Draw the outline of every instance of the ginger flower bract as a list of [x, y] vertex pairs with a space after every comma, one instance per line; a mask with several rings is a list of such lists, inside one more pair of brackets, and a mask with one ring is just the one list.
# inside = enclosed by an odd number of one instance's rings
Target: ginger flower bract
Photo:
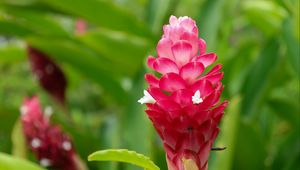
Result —
[[50, 116], [52, 111], [49, 107], [45, 109], [45, 112], [42, 111], [39, 101], [38, 97], [34, 97], [30, 99], [26, 98], [20, 110], [21, 112], [21, 120], [23, 128], [24, 135], [28, 146], [38, 160], [41, 166], [62, 170], [78, 170], [76, 159], [78, 158], [73, 147], [70, 137], [67, 134], [63, 133], [59, 126], [51, 124], [49, 116]]
[[208, 167], [208, 157], [213, 144], [219, 132], [218, 124], [224, 113], [224, 110], [227, 105], [227, 101], [220, 103], [220, 98], [223, 88], [221, 81], [224, 74], [220, 71], [222, 67], [219, 63], [206, 73], [204, 73], [205, 69], [216, 61], [217, 57], [215, 53], [206, 53], [206, 44], [204, 40], [198, 37], [198, 29], [194, 20], [188, 17], [180, 17], [170, 16], [170, 24], [163, 26], [163, 35], [157, 45], [157, 57], [148, 56], [147, 63], [150, 68], [162, 75], [158, 77], [152, 74], [146, 74], [145, 78], [150, 87], [144, 92], [145, 96], [138, 101], [147, 105], [146, 113], [152, 122], [163, 142], [169, 170], [206, 170]]
[[57, 101], [61, 104], [64, 105], [66, 101], [65, 96], [67, 84], [67, 80], [62, 70], [48, 55], [37, 49], [31, 46], [27, 47], [29, 61], [30, 61], [31, 68], [33, 73], [39, 82], [40, 86], [47, 92]]

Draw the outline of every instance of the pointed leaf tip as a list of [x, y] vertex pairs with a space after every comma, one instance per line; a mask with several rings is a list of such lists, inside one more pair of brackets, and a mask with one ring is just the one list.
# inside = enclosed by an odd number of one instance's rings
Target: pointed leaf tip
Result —
[[115, 161], [129, 163], [134, 165], [139, 166], [145, 169], [150, 170], [160, 170], [160, 168], [156, 165], [153, 163], [151, 159], [141, 154], [137, 153], [134, 151], [130, 151], [126, 149], [106, 149], [108, 150], [103, 150], [97, 151], [93, 153], [88, 156], [88, 161]]

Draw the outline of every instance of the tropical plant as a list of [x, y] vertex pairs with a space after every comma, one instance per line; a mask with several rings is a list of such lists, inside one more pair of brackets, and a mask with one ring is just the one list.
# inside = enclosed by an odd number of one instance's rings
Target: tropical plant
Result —
[[[212, 152], [209, 161], [209, 170], [223, 170], [236, 169], [251, 170], [256, 169], [293, 170], [299, 167], [300, 148], [299, 123], [300, 118], [299, 93], [300, 64], [299, 49], [300, 44], [299, 25], [299, 0], [172, 0], [116, 0], [112, 1], [104, 0], [0, 0], [0, 121], [0, 151], [13, 155], [0, 154], [0, 169], [19, 169], [25, 167], [39, 169], [39, 167], [15, 157], [20, 157], [37, 162], [27, 147], [23, 138], [19, 118], [20, 114], [19, 110], [25, 96], [39, 94], [43, 106], [51, 105], [54, 112], [52, 120], [71, 136], [78, 155], [84, 160], [95, 150], [126, 148], [150, 157], [153, 161], [137, 153], [125, 150], [110, 150], [97, 152], [89, 157], [90, 160], [100, 159], [127, 162], [149, 169], [167, 169], [163, 147], [144, 111], [144, 107], [137, 102], [145, 86], [143, 75], [149, 71], [145, 66], [145, 59], [148, 54], [155, 54], [155, 46], [162, 34], [162, 26], [167, 23], [170, 16], [188, 16], [195, 19], [199, 30], [200, 37], [206, 40], [207, 52], [215, 52], [223, 66], [224, 78], [222, 82], [225, 86], [222, 97], [230, 101], [221, 124], [221, 130], [214, 146], [226, 146], [226, 150], [219, 152]], [[60, 67], [67, 81], [65, 104], [60, 104], [39, 84], [28, 60], [28, 46], [40, 51]], [[110, 162], [85, 162], [89, 169], [109, 169], [113, 170], [134, 169], [138, 167], [122, 163]]]

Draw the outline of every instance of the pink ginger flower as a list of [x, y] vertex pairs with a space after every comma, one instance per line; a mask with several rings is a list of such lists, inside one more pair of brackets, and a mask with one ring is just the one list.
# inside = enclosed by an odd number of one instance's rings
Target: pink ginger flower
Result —
[[217, 57], [215, 53], [206, 53], [206, 44], [204, 40], [198, 38], [198, 29], [194, 20], [188, 17], [180, 17], [170, 16], [170, 24], [163, 27], [164, 33], [157, 46], [157, 58], [149, 56], [147, 63], [150, 68], [161, 74], [159, 78], [152, 74], [146, 74], [145, 78], [149, 85], [148, 89], [144, 91], [144, 96], [138, 102], [148, 105], [146, 112], [163, 142], [169, 170], [207, 170], [209, 154], [213, 144], [219, 132], [218, 124], [224, 113], [224, 110], [227, 105], [227, 101], [220, 103], [220, 98], [223, 88], [221, 81], [223, 74], [220, 70], [223, 67], [219, 64], [215, 65], [210, 71], [204, 73], [205, 69], [216, 61]]
[[86, 32], [87, 28], [87, 24], [85, 20], [81, 19], [77, 19], [75, 23], [75, 33], [78, 34], [82, 34]]
[[30, 99], [25, 98], [24, 102], [21, 108], [21, 120], [23, 128], [24, 135], [26, 139], [26, 143], [39, 161], [42, 166], [46, 167], [50, 167], [54, 169], [61, 170], [78, 170], [75, 160], [77, 157], [70, 138], [68, 135], [62, 132], [59, 126], [52, 125], [49, 119], [52, 113], [52, 109], [49, 107], [46, 108], [44, 113], [42, 110], [39, 101], [38, 97], [34, 97]]

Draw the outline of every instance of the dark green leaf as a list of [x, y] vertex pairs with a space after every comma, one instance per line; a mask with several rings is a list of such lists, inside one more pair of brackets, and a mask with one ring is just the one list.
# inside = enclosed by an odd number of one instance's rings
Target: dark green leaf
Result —
[[33, 32], [29, 29], [16, 23], [9, 21], [5, 21], [0, 18], [0, 33], [3, 34], [13, 36], [25, 36], [31, 33]]
[[283, 25], [283, 38], [285, 43], [287, 47], [287, 56], [292, 67], [300, 79], [300, 44], [299, 39], [298, 41], [295, 35], [294, 36], [292, 21], [291, 19], [286, 19]]
[[279, 45], [277, 41], [273, 39], [272, 39], [264, 46], [266, 47], [262, 48], [259, 56], [253, 67], [249, 71], [249, 76], [247, 80], [244, 85], [245, 91], [244, 97], [242, 103], [242, 108], [241, 112], [249, 118], [253, 116], [254, 112], [262, 98], [264, 94], [268, 84], [270, 81], [270, 77], [279, 60]]
[[262, 135], [259, 130], [259, 129], [256, 128], [255, 124], [251, 124], [243, 122], [241, 122], [239, 126], [238, 134], [237, 139], [235, 144], [233, 166], [232, 167], [233, 170], [249, 170], [260, 169], [264, 169], [264, 160], [266, 155], [265, 144], [263, 140]]

